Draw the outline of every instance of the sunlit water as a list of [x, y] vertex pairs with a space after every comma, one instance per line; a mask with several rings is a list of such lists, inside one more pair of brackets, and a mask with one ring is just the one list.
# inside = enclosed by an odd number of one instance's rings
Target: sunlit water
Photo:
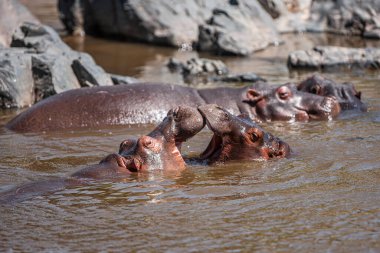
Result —
[[[0, 206], [0, 252], [47, 252], [73, 252], [77, 251], [94, 252], [153, 252], [222, 252], [380, 252], [380, 72], [351, 70], [331, 71], [324, 74], [337, 81], [351, 81], [363, 94], [363, 99], [369, 106], [369, 112], [364, 114], [346, 114], [336, 121], [326, 122], [294, 123], [275, 122], [262, 124], [263, 128], [289, 143], [295, 153], [291, 159], [234, 163], [223, 166], [210, 166], [190, 165], [183, 173], [176, 175], [163, 175], [156, 173], [140, 177], [134, 176], [118, 182], [103, 181], [84, 186], [70, 188], [30, 199], [24, 202]], [[154, 125], [142, 125], [46, 134], [17, 134], [0, 127], [0, 193], [21, 183], [66, 176], [87, 165], [97, 163], [106, 155], [118, 151], [118, 146], [123, 139], [148, 133]], [[80, 48], [93, 54], [96, 60], [110, 72], [132, 75], [145, 80], [181, 82], [178, 75], [169, 73], [164, 66], [169, 57], [176, 56], [184, 59], [197, 53], [191, 52], [180, 52], [172, 49], [87, 38]], [[300, 80], [313, 72], [289, 72], [286, 66], [286, 56], [288, 52], [297, 48], [310, 48], [315, 44], [338, 44], [349, 45], [351, 38], [331, 41], [323, 36], [293, 35], [293, 42], [261, 52], [249, 58], [222, 58], [234, 72], [254, 72], [274, 83], [280, 83]], [[184, 145], [183, 155], [193, 157], [200, 153], [206, 146], [211, 136], [210, 131], [204, 130]], [[4, 110], [0, 115], [1, 127], [18, 112]], [[359, 46], [376, 43], [358, 40], [353, 44]], [[79, 45], [67, 39], [75, 48]]]

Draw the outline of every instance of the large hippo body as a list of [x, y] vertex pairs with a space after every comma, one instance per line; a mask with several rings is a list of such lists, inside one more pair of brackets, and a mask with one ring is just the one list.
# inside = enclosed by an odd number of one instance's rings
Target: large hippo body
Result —
[[[255, 84], [251, 87], [233, 88], [221, 88], [197, 90], [192, 88], [166, 84], [140, 83], [137, 84], [84, 88], [61, 93], [48, 98], [34, 105], [13, 119], [5, 126], [9, 129], [19, 132], [31, 132], [52, 131], [68, 129], [99, 127], [110, 125], [118, 125], [160, 122], [165, 116], [168, 110], [179, 105], [185, 105], [194, 107], [204, 104], [217, 104], [227, 109], [234, 114], [246, 113], [253, 118], [260, 120], [277, 120], [277, 115], [281, 115], [278, 120], [292, 120], [300, 110], [306, 114], [318, 112], [316, 117], [305, 117], [312, 119], [328, 119], [337, 116], [340, 111], [339, 104], [331, 99], [316, 95], [298, 91], [294, 89], [292, 90], [291, 99], [285, 100], [278, 94], [278, 87], [271, 87], [266, 84]], [[261, 101], [261, 106], [273, 105], [270, 115], [261, 115], [262, 109], [256, 111], [255, 106], [259, 97]], [[330, 107], [326, 108], [326, 98]], [[286, 110], [286, 117], [281, 116]]]

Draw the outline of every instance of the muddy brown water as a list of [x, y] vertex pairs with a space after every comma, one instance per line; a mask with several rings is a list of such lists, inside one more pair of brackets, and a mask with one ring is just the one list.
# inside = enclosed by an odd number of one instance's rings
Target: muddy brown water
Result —
[[[334, 121], [301, 123], [274, 122], [261, 124], [264, 128], [288, 142], [296, 153], [292, 158], [283, 160], [242, 162], [221, 166], [189, 165], [185, 172], [174, 175], [163, 175], [158, 172], [143, 176], [133, 176], [117, 182], [105, 181], [58, 191], [15, 204], [0, 206], [0, 251], [9, 252], [187, 252], [380, 252], [380, 72], [346, 69], [327, 72], [325, 75], [337, 81], [352, 81], [363, 94], [363, 99], [369, 106], [369, 112], [364, 114], [349, 113]], [[148, 133], [154, 125], [138, 125], [56, 133], [28, 134], [18, 134], [4, 129], [3, 125], [19, 111], [0, 111], [0, 192], [26, 182], [65, 176], [89, 164], [97, 163], [107, 154], [117, 151], [118, 145], [123, 139]], [[75, 48], [91, 53], [98, 63], [110, 72], [135, 76], [144, 80], [181, 82], [180, 77], [166, 70], [165, 63], [169, 57], [187, 58], [197, 54], [168, 48], [90, 38], [81, 43], [71, 38], [65, 40]], [[258, 53], [248, 58], [222, 58], [233, 72], [253, 71], [273, 83], [296, 81], [308, 76], [313, 72], [290, 72], [286, 66], [286, 56], [289, 51], [300, 48], [309, 48], [317, 44], [349, 45], [362, 46], [368, 45], [379, 46], [375, 41], [366, 41], [356, 38], [301, 34], [284, 36], [288, 43]], [[211, 136], [210, 131], [204, 130], [184, 146], [184, 155], [195, 156], [205, 148]]]

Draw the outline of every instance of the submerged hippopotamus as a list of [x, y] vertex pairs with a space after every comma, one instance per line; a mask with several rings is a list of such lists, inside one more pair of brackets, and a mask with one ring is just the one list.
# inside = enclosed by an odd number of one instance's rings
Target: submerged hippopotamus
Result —
[[289, 145], [283, 141], [269, 133], [266, 132], [249, 118], [247, 115], [234, 116], [225, 109], [213, 104], [200, 106], [198, 109], [205, 118], [207, 126], [212, 130], [214, 134], [207, 148], [200, 156], [201, 159], [206, 160], [209, 164], [218, 163], [224, 163], [228, 161], [239, 160], [248, 160], [278, 158], [284, 158], [289, 156], [291, 152]]
[[352, 83], [337, 83], [320, 75], [314, 75], [301, 82], [296, 86], [299, 91], [307, 92], [323, 96], [332, 96], [336, 97], [339, 103], [342, 110], [346, 110], [357, 109], [363, 111], [367, 111], [367, 107], [361, 100], [361, 92], [357, 91]]
[[205, 104], [217, 104], [227, 109], [234, 114], [246, 113], [255, 119], [262, 120], [306, 120], [310, 119], [321, 120], [330, 119], [336, 117], [340, 111], [338, 102], [331, 98], [327, 98], [299, 91], [295, 89], [285, 97], [284, 89], [280, 89], [263, 84], [256, 84], [250, 87], [236, 88], [219, 88], [198, 90], [188, 87], [166, 84], [141, 83], [139, 84], [93, 87], [67, 91], [50, 97], [39, 102], [17, 116], [5, 125], [9, 129], [19, 132], [31, 132], [52, 131], [85, 127], [87, 128], [114, 125], [145, 123], [155, 123], [161, 121], [168, 110], [181, 104], [193, 107]]
[[113, 180], [127, 177], [134, 172], [140, 172], [156, 170], [174, 171], [179, 171], [185, 169], [185, 162], [180, 153], [180, 147], [182, 143], [193, 136], [201, 130], [205, 125], [204, 119], [197, 109], [184, 106], [180, 106], [173, 110], [170, 110], [162, 122], [149, 134], [141, 137], [136, 140], [123, 141], [120, 145], [120, 154], [111, 154], [102, 159], [100, 163], [86, 167], [72, 174], [70, 177], [29, 183], [15, 188], [0, 194], [0, 203], [6, 203], [25, 200], [35, 196], [69, 187], [87, 184], [93, 180]]

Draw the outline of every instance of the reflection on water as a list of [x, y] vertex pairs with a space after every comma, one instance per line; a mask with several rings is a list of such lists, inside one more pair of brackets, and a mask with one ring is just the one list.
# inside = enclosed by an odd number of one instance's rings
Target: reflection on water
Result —
[[[142, 177], [132, 176], [120, 182], [98, 182], [83, 186], [70, 188], [12, 205], [0, 205], [0, 248], [2, 252], [7, 251], [26, 252], [55, 251], [108, 251], [128, 252], [143, 251], [163, 251], [180, 252], [184, 251], [209, 252], [233, 251], [288, 252], [380, 252], [380, 131], [380, 113], [379, 72], [346, 70], [342, 72], [328, 72], [327, 76], [338, 81], [351, 81], [362, 91], [364, 101], [369, 104], [369, 112], [361, 115], [346, 114], [340, 119], [330, 122], [290, 123], [278, 122], [261, 124], [264, 128], [288, 142], [296, 154], [290, 159], [281, 160], [234, 163], [223, 166], [211, 166], [191, 165], [180, 175], [163, 175], [155, 173]], [[50, 134], [17, 134], [0, 128], [0, 192], [19, 184], [51, 177], [64, 177], [89, 164], [96, 163], [107, 154], [117, 151], [119, 143], [126, 138], [148, 133], [154, 126], [150, 125], [140, 125]], [[87, 38], [81, 49], [90, 52], [99, 63], [110, 72], [130, 75], [152, 81], [181, 81], [179, 76], [169, 73], [164, 66], [169, 57], [178, 57], [184, 59], [197, 53], [181, 52], [173, 49]], [[293, 42], [258, 53], [248, 58], [222, 58], [234, 72], [256, 72], [273, 83], [282, 83], [291, 80], [299, 80], [311, 74], [303, 72], [289, 72], [285, 64], [287, 52], [296, 48], [310, 48], [316, 43], [364, 45], [362, 40], [354, 42], [349, 39], [334, 41], [323, 35], [314, 36], [294, 35]], [[212, 134], [205, 130], [183, 146], [184, 155], [193, 157], [200, 153], [206, 146]], [[0, 115], [0, 127], [18, 112], [4, 110]]]

